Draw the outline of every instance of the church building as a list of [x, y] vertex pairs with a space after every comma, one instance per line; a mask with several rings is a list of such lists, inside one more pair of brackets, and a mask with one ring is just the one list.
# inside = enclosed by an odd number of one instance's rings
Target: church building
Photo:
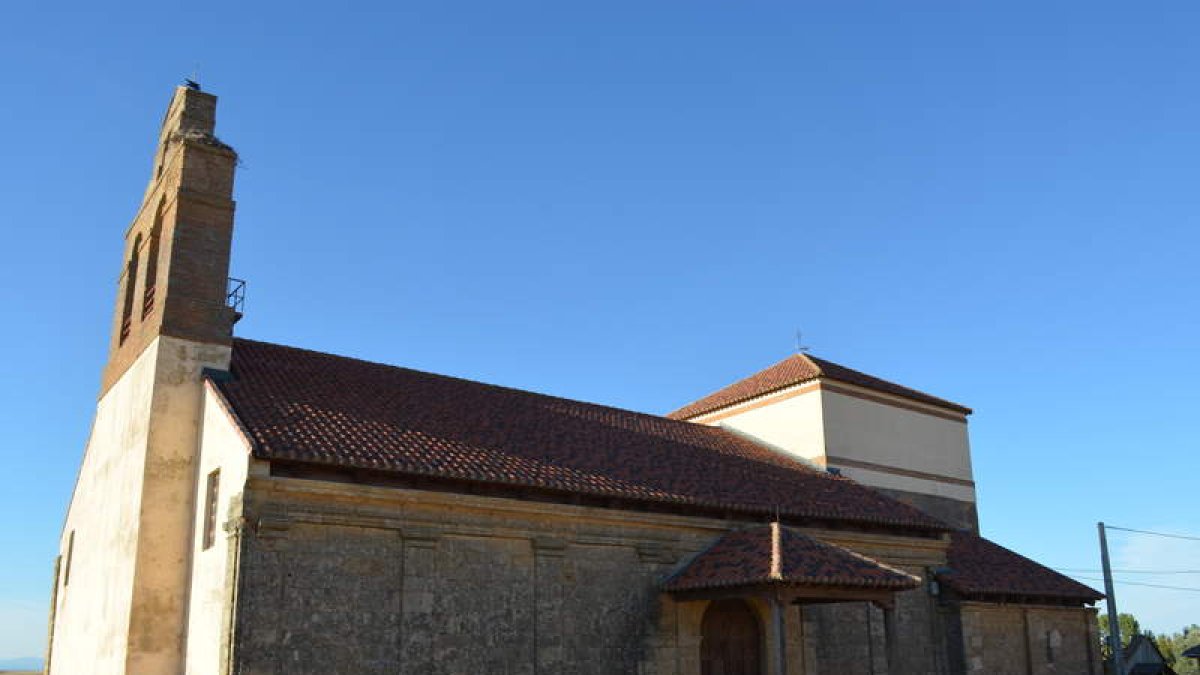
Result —
[[1100, 675], [1093, 590], [980, 536], [968, 436], [969, 408], [806, 354], [798, 354], [662, 417], [237, 337], [242, 286], [228, 277], [235, 207], [232, 197], [237, 153], [215, 135], [216, 97], [190, 85], [173, 92], [159, 136], [149, 186], [128, 230], [96, 414], [63, 529], [53, 592], [47, 672], [53, 675], [505, 674], [510, 675]]

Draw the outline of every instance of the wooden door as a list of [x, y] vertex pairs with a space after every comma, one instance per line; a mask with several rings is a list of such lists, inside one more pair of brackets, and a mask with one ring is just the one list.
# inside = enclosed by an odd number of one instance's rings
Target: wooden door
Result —
[[762, 636], [758, 618], [748, 604], [740, 599], [712, 601], [703, 616], [701, 628], [701, 675], [762, 675], [761, 662]]

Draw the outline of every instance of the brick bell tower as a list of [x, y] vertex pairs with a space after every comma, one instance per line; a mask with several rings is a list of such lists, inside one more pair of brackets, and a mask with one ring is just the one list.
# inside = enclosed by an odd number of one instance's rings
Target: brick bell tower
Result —
[[149, 185], [125, 237], [108, 360], [103, 371], [100, 398], [62, 534], [52, 604], [47, 673], [183, 673], [185, 652], [189, 570], [192, 553], [204, 368], [228, 369], [234, 323], [240, 315], [227, 304], [227, 284], [235, 205], [232, 196], [237, 154], [215, 136], [216, 97], [190, 86], [175, 89], [161, 127]]
[[154, 338], [165, 335], [214, 344], [229, 345], [237, 313], [226, 304], [228, 273], [234, 215], [233, 186], [237, 154], [214, 135], [217, 97], [190, 87], [178, 87], [172, 98], [162, 124], [151, 179], [137, 215], [125, 234], [125, 256], [119, 280], [109, 360], [103, 374], [102, 391], [107, 391]]

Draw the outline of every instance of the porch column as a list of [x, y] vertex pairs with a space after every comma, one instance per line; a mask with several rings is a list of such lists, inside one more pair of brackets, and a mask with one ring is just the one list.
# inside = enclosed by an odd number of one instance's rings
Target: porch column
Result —
[[787, 675], [787, 644], [785, 628], [784, 612], [787, 605], [778, 593], [774, 593], [769, 597], [770, 615], [772, 628], [770, 658], [774, 675]]
[[896, 675], [899, 671], [899, 642], [897, 630], [897, 622], [895, 602], [881, 605], [884, 615], [885, 639], [888, 675]]

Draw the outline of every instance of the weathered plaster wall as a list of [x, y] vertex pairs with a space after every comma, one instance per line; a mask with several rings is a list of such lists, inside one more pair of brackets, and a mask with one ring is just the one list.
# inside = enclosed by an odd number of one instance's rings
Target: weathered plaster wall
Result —
[[971, 602], [963, 602], [961, 608], [966, 673], [993, 675], [1096, 675], [1101, 672], [1095, 630], [1095, 610], [1088, 608], [1062, 608], [1028, 605], [1005, 605]]
[[145, 451], [158, 347], [154, 342], [100, 399], [60, 541], [61, 568], [57, 595], [51, 659], [53, 673], [120, 673], [124, 667], [137, 546]]
[[163, 337], [156, 339], [102, 397], [68, 515], [61, 550], [65, 554], [72, 531], [74, 535], [69, 587], [59, 588], [52, 660], [54, 672], [68, 674], [90, 672], [160, 673], [177, 672], [182, 664], [200, 407], [202, 368], [228, 366], [229, 348]]
[[[336, 673], [564, 673], [605, 675], [627, 673], [689, 675], [699, 673], [699, 628], [705, 601], [679, 602], [659, 592], [662, 579], [734, 524], [724, 521], [449, 494], [251, 476], [246, 496], [248, 519], [242, 535], [234, 672], [248, 674], [307, 672]], [[913, 569], [944, 562], [945, 542], [816, 530], [812, 534]], [[817, 631], [793, 606], [786, 610], [789, 675], [841, 672], [819, 667]], [[911, 626], [901, 633], [914, 649], [915, 673], [939, 672], [927, 654], [936, 650], [922, 589], [901, 604]]]
[[[204, 391], [203, 414], [199, 459], [196, 474], [197, 495], [193, 511], [192, 538], [193, 556], [190, 577], [186, 662], [186, 672], [195, 675], [209, 675], [220, 672], [221, 664], [227, 660], [229, 645], [226, 638], [231, 624], [236, 563], [237, 543], [226, 531], [226, 524], [232, 521], [235, 534], [242, 514], [242, 495], [251, 464], [250, 447], [210, 385]], [[207, 478], [215, 470], [219, 470], [215, 534], [211, 548], [203, 549]]]

